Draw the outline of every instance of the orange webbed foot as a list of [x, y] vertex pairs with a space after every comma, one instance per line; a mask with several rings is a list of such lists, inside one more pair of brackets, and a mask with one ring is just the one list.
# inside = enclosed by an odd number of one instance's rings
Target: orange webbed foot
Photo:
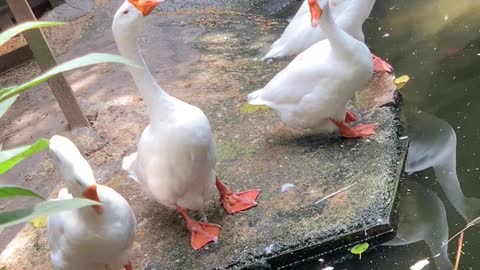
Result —
[[393, 71], [393, 67], [388, 63], [379, 57], [375, 55], [372, 54], [373, 61], [374, 67], [374, 71], [375, 73], [379, 72], [383, 72], [392, 73]]
[[352, 123], [357, 121], [357, 118], [355, 114], [351, 111], [347, 111], [346, 114], [345, 119], [345, 123]]
[[256, 201], [261, 191], [260, 189], [254, 189], [246, 191], [240, 192], [234, 192], [229, 189], [225, 184], [221, 182], [217, 176], [216, 182], [216, 186], [220, 193], [220, 201], [223, 207], [227, 213], [232, 214], [238, 213], [238, 212], [247, 210], [258, 205]]
[[370, 136], [375, 134], [375, 129], [377, 126], [377, 124], [363, 124], [352, 127], [348, 126], [345, 122], [341, 122], [337, 121], [331, 119], [331, 120], [339, 129], [339, 131], [342, 137], [349, 138], [361, 138]]
[[124, 265], [125, 270], [133, 270], [133, 267], [131, 262], [130, 259], [126, 265]]
[[185, 220], [187, 228], [191, 233], [191, 246], [194, 250], [198, 250], [206, 245], [211, 242], [217, 242], [220, 232], [220, 226], [216, 224], [202, 222], [192, 219], [188, 214], [186, 210], [182, 208], [177, 206], [177, 211], [182, 215]]

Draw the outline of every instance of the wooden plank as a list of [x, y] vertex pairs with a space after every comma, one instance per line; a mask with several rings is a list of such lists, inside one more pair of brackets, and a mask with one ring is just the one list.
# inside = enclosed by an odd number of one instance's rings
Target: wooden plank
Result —
[[[28, 2], [31, 8], [35, 8], [41, 5], [48, 3], [48, 0], [28, 0]], [[7, 14], [9, 10], [8, 6], [5, 1], [6, 0], [0, 0], [0, 15]], [[63, 3], [65, 1], [63, 0], [56, 0]], [[49, 0], [52, 1], [56, 1], [54, 0]], [[53, 6], [52, 3], [51, 5]]]
[[0, 56], [0, 74], [1, 74], [17, 67], [33, 59], [33, 55], [31, 50], [30, 50], [29, 46], [25, 45], [25, 46], [19, 48], [4, 55]]
[[[48, 81], [50, 87], [71, 128], [88, 126], [89, 122], [83, 114], [75, 96], [71, 88], [62, 73], [54, 78], [53, 78]], [[56, 65], [56, 60], [41, 29], [36, 29], [25, 32], [24, 36], [32, 51], [40, 68], [44, 71]], [[27, 0], [6, 0], [17, 22], [32, 21], [36, 20], [34, 15], [28, 4]]]

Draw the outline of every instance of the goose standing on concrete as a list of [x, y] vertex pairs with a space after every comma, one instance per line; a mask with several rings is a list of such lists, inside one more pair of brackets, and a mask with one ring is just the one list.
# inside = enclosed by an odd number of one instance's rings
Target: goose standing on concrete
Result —
[[315, 0], [307, 0], [310, 8], [312, 26], [316, 28], [319, 24], [328, 39], [318, 42], [300, 54], [284, 69], [275, 76], [264, 88], [248, 94], [248, 102], [253, 105], [266, 105], [278, 112], [282, 121], [291, 128], [300, 130], [307, 129], [320, 133], [327, 133], [339, 130], [342, 137], [364, 137], [374, 134], [375, 124], [368, 124], [351, 127], [346, 123], [356, 121], [355, 114], [346, 111], [346, 106], [356, 92], [366, 85], [373, 75], [373, 65], [370, 52], [364, 43], [347, 34], [334, 23], [327, 0], [320, 1], [321, 5]]
[[[274, 42], [268, 52], [263, 59], [276, 58], [280, 58], [299, 54], [316, 43], [327, 38], [326, 34], [322, 28], [310, 26], [310, 17], [308, 0], [305, 0], [279, 39]], [[334, 20], [338, 27], [356, 39], [364, 42], [365, 38], [362, 29], [363, 24], [370, 14], [376, 1], [374, 0], [331, 0], [329, 6]], [[375, 72], [381, 71], [392, 72], [392, 67], [380, 58], [372, 54]]]
[[108, 269], [117, 270], [123, 267], [127, 270], [133, 270], [132, 265], [129, 258], [135, 235], [136, 220], [134, 214], [127, 201], [114, 190], [106, 186], [96, 184], [92, 169], [73, 143], [66, 138], [59, 136], [53, 136], [50, 141], [49, 150], [57, 168], [62, 174], [68, 189], [62, 189], [59, 194], [58, 199], [66, 199], [74, 197], [86, 198], [100, 202], [102, 206], [93, 206], [59, 213], [48, 218], [47, 233], [49, 246], [51, 250], [50, 257], [54, 270], [103, 270]]
[[231, 214], [248, 209], [255, 206], [260, 190], [251, 190], [239, 193], [233, 192], [216, 177], [215, 167], [216, 161], [216, 150], [210, 125], [206, 116], [199, 108], [170, 96], [155, 82], [146, 65], [137, 46], [137, 36], [142, 29], [145, 19], [161, 1], [159, 0], [128, 0], [123, 3], [114, 16], [112, 29], [119, 51], [123, 56], [132, 60], [144, 69], [130, 67], [129, 70], [147, 106], [150, 117], [150, 123], [145, 129], [142, 134], [137, 147], [137, 151], [124, 159], [123, 168], [129, 172], [130, 177], [141, 183], [146, 192], [160, 203], [166, 206], [177, 210], [185, 219], [187, 228], [191, 231], [191, 244], [194, 249], [199, 249], [208, 243], [217, 240], [219, 233], [219, 225], [201, 222], [190, 217], [186, 210], [202, 211], [205, 201], [211, 198], [215, 183], [220, 193], [220, 199], [225, 210]]

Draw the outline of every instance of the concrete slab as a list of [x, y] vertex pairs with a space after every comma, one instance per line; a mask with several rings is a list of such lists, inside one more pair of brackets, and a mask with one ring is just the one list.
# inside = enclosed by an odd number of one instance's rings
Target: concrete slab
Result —
[[[356, 243], [367, 241], [373, 244], [388, 240], [393, 236], [395, 197], [407, 142], [400, 139], [401, 127], [396, 107], [373, 108], [372, 101], [377, 96], [377, 86], [357, 97], [355, 107], [367, 109], [358, 111], [361, 122], [373, 121], [379, 123], [378, 133], [369, 139], [347, 140], [291, 131], [284, 126], [272, 111], [255, 111], [244, 105], [247, 93], [262, 86], [287, 64], [289, 60], [266, 63], [259, 59], [287, 22], [252, 12], [252, 5], [242, 6], [228, 1], [224, 7], [193, 10], [166, 7], [151, 18], [140, 43], [149, 65], [162, 86], [171, 94], [201, 107], [210, 118], [218, 146], [218, 174], [235, 189], [262, 188], [259, 204], [255, 209], [233, 216], [227, 215], [220, 206], [216, 197], [207, 204], [205, 211], [209, 220], [222, 226], [220, 241], [196, 252], [189, 247], [189, 236], [179, 215], [149, 199], [120, 169], [121, 158], [135, 148], [136, 139], [147, 122], [143, 105], [130, 81], [125, 82], [126, 73], [122, 70], [100, 67], [71, 75], [70, 80], [84, 84], [80, 78], [87, 78], [95, 89], [90, 90], [80, 87], [85, 103], [95, 100], [96, 104], [88, 108], [93, 130], [64, 134], [74, 139], [89, 159], [99, 181], [113, 187], [129, 200], [139, 220], [133, 259], [135, 269], [243, 269], [285, 268], [332, 254], [340, 254]], [[27, 225], [1, 255], [0, 262], [7, 265], [9, 269], [49, 269], [44, 231]], [[110, 18], [105, 16], [93, 23], [91, 36], [78, 43], [75, 53], [87, 49], [114, 48], [111, 37], [98, 30], [109, 26]], [[54, 177], [51, 162], [47, 159], [35, 168], [40, 171], [38, 178]], [[207, 1], [195, 1], [198, 6], [209, 6]], [[285, 184], [291, 184], [286, 192], [281, 191]], [[113, 14], [109, 9], [100, 14]]]

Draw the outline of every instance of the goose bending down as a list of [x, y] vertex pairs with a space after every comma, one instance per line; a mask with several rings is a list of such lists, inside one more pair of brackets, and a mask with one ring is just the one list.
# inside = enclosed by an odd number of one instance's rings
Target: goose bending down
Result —
[[215, 172], [216, 156], [216, 150], [210, 125], [206, 116], [199, 108], [168, 95], [155, 81], [145, 64], [137, 45], [137, 35], [141, 30], [146, 18], [160, 2], [160, 0], [126, 0], [115, 14], [112, 27], [113, 33], [119, 50], [122, 55], [138, 64], [142, 69], [131, 67], [129, 70], [147, 106], [150, 118], [150, 123], [144, 130], [137, 145], [137, 152], [125, 158], [122, 167], [129, 172], [130, 177], [138, 181], [150, 196], [163, 205], [178, 210], [185, 219], [187, 227], [191, 232], [191, 244], [194, 249], [199, 249], [208, 243], [217, 240], [219, 233], [219, 225], [201, 222], [190, 217], [186, 210], [202, 211], [205, 201], [210, 199], [215, 185], [220, 193], [220, 200], [226, 211], [231, 214], [248, 209], [255, 206], [260, 190], [251, 190], [239, 193], [235, 193], [220, 181]]
[[[309, 17], [310, 17], [308, 0], [305, 0], [279, 39], [272, 44], [268, 53], [262, 59], [276, 58], [280, 58], [299, 54], [316, 43], [327, 38], [327, 35], [322, 28], [317, 27], [313, 28], [310, 26]], [[363, 24], [370, 14], [376, 0], [331, 0], [329, 6], [331, 10], [333, 18], [338, 27], [356, 39], [364, 42], [365, 38], [362, 29]], [[374, 64], [374, 70], [377, 72], [381, 71], [392, 72], [393, 68], [379, 57], [372, 55]]]
[[321, 5], [315, 0], [309, 0], [310, 10], [313, 28], [319, 24], [328, 39], [318, 42], [300, 54], [284, 69], [280, 72], [263, 88], [248, 94], [248, 102], [253, 105], [266, 105], [278, 112], [282, 121], [288, 126], [294, 129], [310, 129], [315, 132], [327, 133], [339, 130], [342, 137], [364, 137], [374, 134], [375, 124], [368, 124], [351, 127], [346, 123], [356, 121], [355, 114], [346, 111], [346, 106], [357, 90], [361, 89], [373, 76], [373, 67], [370, 52], [364, 43], [347, 34], [334, 23], [327, 0], [320, 1]]
[[83, 270], [87, 269], [96, 270], [117, 270], [123, 267], [127, 270], [133, 270], [132, 265], [129, 258], [135, 235], [136, 220], [134, 214], [127, 201], [114, 190], [106, 186], [96, 184], [92, 169], [73, 143], [66, 138], [59, 136], [53, 136], [50, 141], [49, 151], [57, 167], [64, 179], [68, 189], [62, 189], [59, 193], [58, 199], [66, 199], [74, 197], [86, 198], [100, 202], [101, 206], [86, 207], [53, 215], [48, 218], [47, 231], [48, 242], [51, 250], [50, 256], [54, 270]]

